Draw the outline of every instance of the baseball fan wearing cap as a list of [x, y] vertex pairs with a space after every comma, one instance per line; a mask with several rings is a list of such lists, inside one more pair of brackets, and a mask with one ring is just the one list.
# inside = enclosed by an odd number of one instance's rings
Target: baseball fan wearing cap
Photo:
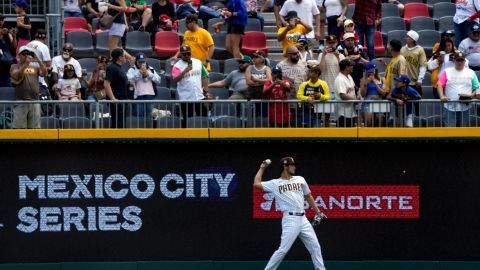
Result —
[[[297, 165], [293, 157], [285, 157], [280, 160], [280, 170], [281, 174], [279, 178], [261, 182], [266, 169], [272, 162], [268, 159], [262, 162], [255, 176], [253, 186], [263, 191], [271, 193], [274, 197], [277, 206], [277, 210], [283, 212], [282, 225], [282, 234], [280, 246], [271, 257], [265, 269], [270, 270], [277, 269], [299, 235], [311, 256], [315, 270], [325, 270], [320, 245], [313, 227], [317, 225], [323, 220], [328, 217], [320, 211], [312, 195], [306, 180], [301, 176], [295, 175]], [[306, 216], [304, 204], [305, 199], [308, 204], [315, 212], [314, 220], [310, 223]]]
[[312, 27], [300, 19], [298, 17], [297, 12], [292, 10], [293, 11], [289, 11], [285, 17], [285, 21], [287, 22], [287, 26], [283, 27], [278, 30], [278, 34], [277, 39], [282, 45], [283, 54], [289, 46], [297, 44], [298, 40], [300, 36], [305, 35], [311, 31], [312, 31]]
[[359, 86], [361, 78], [363, 77], [363, 64], [368, 62], [368, 56], [364, 51], [364, 47], [360, 44], [355, 41], [355, 37], [353, 33], [345, 33], [344, 40], [341, 45], [338, 46], [338, 51], [346, 57], [344, 58], [354, 62], [354, 67], [353, 71], [351, 75], [354, 80], [356, 86]]
[[[153, 100], [156, 95], [156, 85], [160, 85], [161, 81], [160, 77], [155, 70], [148, 65], [146, 55], [141, 52], [136, 55], [135, 66], [130, 68], [127, 73], [127, 77], [130, 85], [132, 85], [134, 90], [133, 93], [129, 93], [129, 95], [133, 95], [133, 99], [138, 100]], [[152, 111], [152, 103], [135, 103], [133, 108], [135, 116], [150, 116]]]
[[56, 93], [58, 100], [64, 100], [77, 101], [82, 99], [81, 92], [80, 93], [81, 86], [80, 82], [76, 75], [74, 66], [71, 64], [66, 64], [63, 69], [63, 77], [59, 79], [56, 85], [55, 93]]
[[357, 32], [355, 30], [355, 26], [354, 22], [350, 19], [346, 19], [344, 23], [344, 32], [341, 33], [340, 37], [340, 41], [342, 41], [344, 40], [344, 36], [346, 33], [350, 33], [354, 34], [354, 38], [357, 43], [359, 42], [359, 36]]
[[239, 64], [239, 68], [229, 73], [226, 78], [220, 81], [214, 82], [208, 85], [209, 89], [212, 88], [229, 88], [231, 94], [229, 98], [231, 100], [242, 100], [247, 99], [247, 95], [248, 87], [246, 80], [245, 72], [248, 67], [253, 63], [251, 57], [243, 54], [242, 58], [237, 60]]
[[438, 80], [437, 91], [441, 101], [446, 102], [443, 106], [442, 118], [443, 126], [448, 127], [461, 127], [468, 126], [469, 122], [469, 111], [471, 107], [471, 103], [459, 102], [454, 102], [461, 100], [470, 100], [475, 97], [479, 88], [479, 81], [474, 71], [465, 66], [466, 55], [462, 52], [457, 52], [454, 56], [455, 63], [453, 67], [445, 69], [441, 74]]
[[406, 115], [405, 122], [405, 127], [413, 127], [413, 104], [408, 100], [416, 100], [421, 99], [420, 93], [410, 85], [410, 79], [408, 75], [404, 74], [394, 79], [396, 80], [395, 88], [391, 90], [391, 91], [387, 97], [387, 99], [394, 102], [397, 106], [397, 111], [396, 115], [401, 116]]
[[306, 62], [310, 60], [313, 60], [313, 52], [310, 48], [309, 50], [309, 40], [305, 35], [301, 35], [298, 39], [296, 45], [300, 54], [300, 59]]
[[[270, 67], [265, 64], [265, 58], [266, 56], [264, 52], [258, 50], [252, 54], [253, 58], [253, 65], [251, 65], [246, 69], [245, 73], [247, 85], [249, 86], [248, 91], [248, 97], [251, 99], [262, 99], [263, 86], [267, 82], [271, 80], [271, 71]], [[258, 114], [261, 110], [259, 107]], [[256, 105], [262, 105], [257, 103]]]
[[[272, 68], [272, 79], [268, 81], [264, 84], [263, 90], [263, 94], [267, 99], [272, 100], [288, 100], [288, 94], [291, 90], [291, 85], [288, 80], [282, 80], [282, 69], [277, 66]], [[288, 127], [291, 121], [291, 117], [288, 103], [268, 103], [268, 110], [269, 122], [272, 127]]]
[[[369, 62], [365, 64], [365, 74], [360, 83], [360, 93], [364, 100], [380, 100], [386, 95], [386, 91], [384, 89], [385, 79], [379, 75], [378, 70], [374, 62]], [[373, 115], [370, 103], [362, 103], [362, 112], [364, 113], [364, 117], [366, 121], [366, 126], [373, 127]], [[376, 114], [378, 119], [377, 123], [381, 126], [382, 120], [382, 114]]]
[[[303, 116], [302, 119], [302, 125], [308, 127], [320, 127], [321, 118], [321, 114], [317, 111], [314, 105], [315, 101], [328, 101], [330, 98], [330, 92], [328, 86], [326, 82], [320, 79], [321, 71], [320, 67], [317, 62], [316, 64], [309, 65], [308, 77], [308, 81], [302, 83], [299, 87], [297, 94], [297, 99], [302, 101], [308, 104], [306, 109], [302, 109]], [[324, 127], [330, 124], [328, 123], [324, 123]]]
[[28, 5], [26, 0], [16, 0], [14, 4], [14, 9], [17, 15], [16, 23], [17, 31], [17, 55], [19, 52], [19, 48], [29, 43], [31, 39], [31, 33], [30, 35], [31, 25], [30, 20], [26, 12], [28, 8]]
[[469, 63], [469, 67], [473, 70], [477, 71], [480, 70], [480, 25], [475, 24], [471, 29], [470, 36], [463, 40], [460, 44], [458, 49], [465, 54], [466, 59], [468, 59]]
[[426, 54], [423, 48], [417, 44], [419, 37], [418, 33], [412, 30], [411, 30], [406, 33], [405, 38], [406, 45], [401, 48], [401, 53], [405, 58], [407, 63], [406, 66], [406, 74], [410, 79], [410, 86], [414, 87], [421, 95], [422, 92], [422, 85], [423, 79], [425, 75], [427, 66], [427, 61]]

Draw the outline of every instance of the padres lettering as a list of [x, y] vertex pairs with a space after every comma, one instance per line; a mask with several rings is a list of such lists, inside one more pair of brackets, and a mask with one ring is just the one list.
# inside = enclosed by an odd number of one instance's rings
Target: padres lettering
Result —
[[282, 185], [278, 187], [280, 193], [282, 193], [288, 191], [294, 191], [303, 192], [300, 183], [295, 183], [291, 184], [288, 184]]

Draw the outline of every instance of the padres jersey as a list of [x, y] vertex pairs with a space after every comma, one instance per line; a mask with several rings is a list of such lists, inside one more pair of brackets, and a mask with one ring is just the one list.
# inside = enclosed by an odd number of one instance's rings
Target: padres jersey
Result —
[[271, 192], [274, 196], [276, 201], [277, 209], [283, 212], [287, 211], [298, 212], [304, 212], [304, 196], [310, 193], [310, 190], [304, 178], [300, 176], [294, 176], [289, 180], [281, 179], [281, 178], [268, 181], [262, 183], [263, 189], [267, 192]]

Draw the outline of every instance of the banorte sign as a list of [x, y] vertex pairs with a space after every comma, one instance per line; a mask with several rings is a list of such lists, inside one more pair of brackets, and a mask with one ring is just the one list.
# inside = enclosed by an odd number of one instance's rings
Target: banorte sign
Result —
[[[323, 212], [330, 218], [415, 218], [420, 218], [419, 203], [419, 185], [310, 185], [311, 192], [319, 208]], [[278, 212], [273, 195], [254, 188], [253, 205], [253, 218], [282, 218], [282, 212]], [[314, 217], [314, 212], [305, 200], [304, 205], [307, 217]]]

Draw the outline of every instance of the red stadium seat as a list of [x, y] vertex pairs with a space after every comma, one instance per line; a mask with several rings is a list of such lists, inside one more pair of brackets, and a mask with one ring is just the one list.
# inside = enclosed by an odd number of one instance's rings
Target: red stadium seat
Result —
[[[379, 31], [375, 31], [374, 36], [374, 50], [375, 56], [381, 56], [385, 55], [386, 50], [383, 41], [383, 37], [381, 32]], [[364, 43], [363, 48], [364, 46], [364, 51], [368, 53], [368, 49], [366, 44], [366, 40], [364, 38]]]
[[64, 19], [64, 34], [67, 34], [68, 32], [75, 31], [82, 31], [89, 32], [88, 29], [88, 25], [86, 19], [81, 17], [70, 17]]
[[242, 39], [242, 45], [241, 52], [248, 55], [252, 54], [258, 50], [263, 51], [264, 53], [268, 55], [268, 51], [266, 35], [264, 32], [248, 31], [250, 32], [245, 32], [245, 33]]
[[180, 46], [180, 41], [179, 36], [177, 32], [165, 31], [161, 31], [163, 32], [157, 32], [155, 36], [155, 45], [154, 49], [157, 55], [160, 56], [172, 56], [179, 50]]
[[419, 16], [429, 17], [429, 9], [427, 4], [421, 3], [407, 3], [406, 5], [405, 3], [404, 14], [404, 18], [407, 28], [409, 28], [410, 19], [414, 17], [421, 17]]

